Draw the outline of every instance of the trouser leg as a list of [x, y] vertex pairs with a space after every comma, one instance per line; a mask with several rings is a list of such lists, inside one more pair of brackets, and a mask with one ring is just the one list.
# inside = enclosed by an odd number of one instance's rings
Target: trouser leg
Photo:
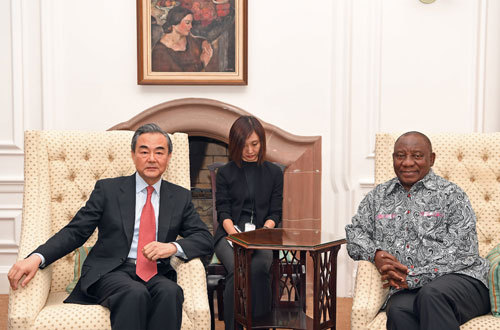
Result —
[[215, 252], [217, 257], [225, 267], [227, 272], [225, 279], [225, 287], [223, 295], [224, 301], [224, 321], [226, 330], [234, 330], [234, 256], [232, 247], [230, 246], [225, 238], [221, 238], [217, 243], [215, 247]]
[[182, 289], [173, 281], [167, 278], [160, 272], [151, 279], [146, 283], [139, 279], [135, 273], [135, 264], [125, 264], [105, 275], [97, 282], [89, 288], [89, 293], [98, 298], [98, 303], [110, 309], [111, 328], [120, 330], [155, 329], [180, 329], [182, 321], [182, 310], [183, 296]]
[[181, 328], [182, 318], [182, 305], [184, 300], [183, 291], [178, 284], [162, 275], [156, 275], [146, 283], [146, 287], [151, 297], [151, 304], [148, 316], [148, 329], [154, 330], [157, 329], [175, 330]]
[[[252, 303], [252, 317], [259, 316], [271, 310], [271, 301], [272, 297], [270, 268], [272, 263], [272, 251], [264, 250], [253, 251], [251, 267]], [[215, 246], [215, 253], [227, 270], [225, 291], [224, 292], [224, 314], [225, 330], [234, 330], [234, 254], [232, 248], [225, 239], [221, 239]]]
[[272, 264], [273, 256], [272, 251], [268, 250], [255, 250], [252, 257], [251, 271], [252, 299], [252, 314], [254, 317], [263, 315], [271, 310], [272, 297], [271, 284], [271, 278], [270, 269]]
[[97, 282], [89, 288], [89, 293], [98, 298], [98, 303], [105, 307], [109, 308], [110, 314], [111, 325], [113, 329], [128, 330], [146, 329], [147, 325], [147, 316], [151, 300], [150, 294], [144, 284], [134, 279], [135, 275], [135, 265], [124, 265], [113, 271], [105, 275]]
[[487, 288], [479, 281], [469, 276], [456, 274], [449, 274], [440, 277], [433, 281], [423, 286], [419, 291], [415, 299], [414, 310], [420, 319], [421, 329], [435, 330], [442, 329], [459, 329], [460, 325], [475, 317], [488, 313], [490, 309], [489, 293]]
[[413, 309], [414, 302], [418, 289], [416, 290], [406, 290], [396, 293], [389, 298], [386, 309], [387, 321], [386, 326], [388, 330], [419, 330], [419, 321], [414, 314]]

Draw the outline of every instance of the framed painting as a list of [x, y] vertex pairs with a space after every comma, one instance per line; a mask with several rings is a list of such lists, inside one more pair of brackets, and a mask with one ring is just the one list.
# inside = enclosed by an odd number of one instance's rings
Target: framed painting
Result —
[[247, 85], [247, 0], [137, 0], [138, 66], [138, 84], [169, 85]]

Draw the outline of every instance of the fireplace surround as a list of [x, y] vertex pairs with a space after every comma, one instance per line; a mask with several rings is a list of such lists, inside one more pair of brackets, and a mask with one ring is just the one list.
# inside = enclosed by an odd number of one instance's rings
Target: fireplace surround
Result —
[[[266, 132], [267, 153], [266, 160], [278, 162], [286, 166], [284, 174], [283, 209], [283, 228], [321, 229], [321, 136], [300, 136], [294, 135], [259, 119]], [[168, 133], [179, 132], [187, 133], [190, 137], [205, 137], [228, 143], [228, 136], [231, 125], [240, 115], [252, 115], [238, 107], [215, 100], [196, 98], [185, 98], [162, 103], [147, 109], [129, 120], [114, 126], [109, 130], [134, 130], [146, 123], [155, 122]]]

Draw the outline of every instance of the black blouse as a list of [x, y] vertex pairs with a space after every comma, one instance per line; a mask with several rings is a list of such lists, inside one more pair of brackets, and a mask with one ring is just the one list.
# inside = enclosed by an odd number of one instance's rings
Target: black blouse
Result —
[[283, 173], [280, 167], [270, 162], [265, 161], [260, 166], [257, 163], [243, 162], [241, 168], [231, 161], [219, 169], [216, 181], [216, 206], [219, 224], [214, 238], [216, 242], [222, 237], [227, 235], [222, 225], [223, 220], [230, 219], [242, 229], [244, 228], [244, 222], [248, 222], [253, 213], [253, 222], [257, 228], [261, 228], [264, 224], [266, 220], [270, 219], [274, 221], [276, 225], [280, 224], [282, 215]]

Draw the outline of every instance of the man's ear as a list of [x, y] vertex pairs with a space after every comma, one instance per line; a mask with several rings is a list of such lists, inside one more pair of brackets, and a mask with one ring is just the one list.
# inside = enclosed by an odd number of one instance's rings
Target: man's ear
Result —
[[432, 167], [434, 165], [435, 157], [436, 156], [434, 152], [432, 152], [430, 156], [430, 166]]

